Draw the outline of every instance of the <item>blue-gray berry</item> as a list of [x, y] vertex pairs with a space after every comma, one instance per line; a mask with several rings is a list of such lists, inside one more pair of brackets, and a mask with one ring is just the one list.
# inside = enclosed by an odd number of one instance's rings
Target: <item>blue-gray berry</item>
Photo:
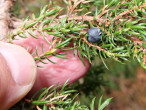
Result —
[[92, 43], [99, 41], [100, 41], [102, 33], [100, 29], [96, 27], [94, 27], [88, 30], [88, 38], [87, 38], [89, 42], [94, 42]]

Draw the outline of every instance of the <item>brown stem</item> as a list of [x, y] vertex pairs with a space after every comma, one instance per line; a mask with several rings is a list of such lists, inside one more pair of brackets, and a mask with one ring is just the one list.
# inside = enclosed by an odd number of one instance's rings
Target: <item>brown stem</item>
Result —
[[8, 26], [10, 17], [9, 10], [12, 5], [12, 1], [10, 0], [0, 0], [0, 41], [5, 41], [6, 43], [7, 39], [7, 35], [9, 31], [9, 30]]
[[133, 11], [137, 9], [140, 9], [146, 7], [146, 3], [143, 4], [138, 7], [136, 5], [135, 7], [121, 13], [117, 16], [114, 18], [114, 21], [121, 18], [123, 16], [128, 14]]
[[73, 17], [69, 17], [68, 20], [70, 20], [74, 19], [80, 21], [84, 20], [89, 21], [93, 21], [94, 19], [98, 22], [104, 23], [107, 19], [97, 18], [99, 17], [87, 16], [75, 16]]

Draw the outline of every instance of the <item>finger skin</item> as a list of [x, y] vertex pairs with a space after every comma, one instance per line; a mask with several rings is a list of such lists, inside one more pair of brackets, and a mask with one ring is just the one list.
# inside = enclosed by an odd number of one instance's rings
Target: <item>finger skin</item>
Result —
[[0, 42], [0, 110], [6, 110], [23, 98], [31, 89], [33, 85], [36, 78], [36, 65], [31, 55], [24, 49], [22, 47], [11, 44]]
[[38, 73], [36, 82], [35, 83], [32, 90], [31, 90], [30, 94], [32, 94], [37, 91], [41, 89], [42, 88], [46, 87], [46, 88], [52, 85], [56, 86], [56, 84], [63, 86], [64, 83], [69, 79], [68, 84], [70, 84], [76, 81], [80, 78], [84, 76], [86, 74], [90, 67], [90, 65], [87, 60], [88, 59], [84, 59], [85, 65], [83, 65], [83, 63], [79, 58], [78, 56], [74, 56], [72, 50], [69, 51], [61, 52], [61, 54], [65, 54], [65, 53], [67, 54], [63, 56], [65, 57], [69, 57], [67, 59], [63, 59], [53, 56], [49, 58], [51, 60], [55, 62], [55, 64], [52, 63], [46, 60], [43, 60], [49, 64], [38, 63], [37, 65], [41, 66], [43, 68], [37, 68]]
[[[51, 86], [52, 85], [56, 85], [58, 82], [61, 86], [62, 85], [66, 82], [65, 81], [69, 79], [69, 81], [68, 83], [70, 84], [76, 81], [80, 78], [86, 74], [90, 67], [90, 65], [87, 59], [83, 59], [86, 65], [85, 67], [82, 62], [78, 57], [76, 53], [76, 55], [74, 58], [73, 51], [65, 51], [57, 50], [58, 53], [62, 54], [66, 53], [68, 54], [64, 56], [70, 57], [67, 59], [63, 59], [52, 56], [48, 56], [49, 59], [56, 63], [57, 64], [54, 64], [46, 60], [42, 60], [44, 61], [48, 63], [49, 64], [43, 64], [40, 62], [36, 62], [38, 66], [43, 66], [42, 67], [44, 68], [40, 68], [38, 67], [37, 70], [38, 73], [36, 81], [33, 88], [32, 89], [30, 94], [32, 94], [38, 90], [42, 88]], [[30, 36], [28, 38], [24, 39], [19, 39], [18, 41], [14, 41], [15, 44], [20, 45], [21, 45], [26, 48], [31, 48], [31, 49], [30, 53], [34, 53], [37, 46], [38, 54], [41, 55], [42, 53], [42, 43], [44, 47], [45, 52], [46, 50], [47, 52], [50, 46], [44, 39], [41, 35], [38, 34], [38, 39], [36, 39]], [[50, 43], [53, 37], [52, 35], [46, 35], [46, 37]], [[31, 42], [31, 46], [30, 44]], [[73, 46], [72, 44], [71, 46]]]
[[[29, 37], [24, 39], [25, 38], [19, 38], [21, 37], [16, 38], [19, 40], [13, 40], [14, 44], [19, 45], [23, 47], [24, 47], [31, 55], [32, 53], [34, 58], [36, 56], [35, 51], [36, 53], [36, 48], [37, 50], [39, 55], [43, 54], [42, 49], [42, 45], [45, 52], [49, 50], [50, 48], [50, 44], [45, 40], [44, 40], [43, 36], [41, 36], [38, 32], [34, 32], [37, 34], [37, 39], [30, 36]], [[44, 36], [46, 36], [46, 39], [50, 42], [51, 42], [53, 37], [55, 36], [51, 35], [48, 36], [47, 33], [44, 33]], [[52, 44], [53, 48], [55, 45], [56, 44]], [[58, 52], [61, 50], [57, 49], [57, 53]]]

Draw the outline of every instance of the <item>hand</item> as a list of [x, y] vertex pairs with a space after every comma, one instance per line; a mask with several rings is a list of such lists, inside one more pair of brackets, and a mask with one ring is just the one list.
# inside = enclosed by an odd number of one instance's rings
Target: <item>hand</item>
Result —
[[[21, 39], [14, 41], [15, 45], [14, 45], [12, 44], [0, 43], [0, 76], [1, 74], [0, 81], [0, 103], [0, 109], [7, 109], [17, 102], [22, 98], [29, 92], [29, 95], [31, 95], [38, 90], [44, 87], [48, 87], [52, 85], [56, 85], [58, 83], [61, 85], [63, 85], [65, 81], [69, 79], [69, 84], [72, 83], [82, 77], [88, 70], [90, 66], [90, 65], [86, 59], [84, 59], [86, 66], [84, 66], [82, 62], [78, 57], [74, 57], [73, 52], [74, 51], [65, 51], [57, 50], [58, 53], [63, 54], [68, 53], [63, 57], [70, 57], [66, 59], [62, 59], [54, 56], [48, 56], [48, 58], [54, 62], [56, 63], [54, 64], [46, 60], [42, 60], [44, 61], [48, 63], [49, 64], [44, 64], [40, 62], [36, 62], [36, 65], [43, 67], [43, 68], [38, 67], [37, 69], [34, 62], [34, 61], [32, 57], [30, 54], [35, 53], [36, 47], [37, 47], [38, 53], [40, 55], [42, 55], [42, 43], [44, 47], [45, 52], [46, 51], [50, 48], [50, 45], [44, 40], [42, 36], [37, 33], [38, 35], [38, 39], [36, 39], [32, 37], [30, 37], [26, 39]], [[47, 36], [47, 38], [50, 42], [52, 40], [53, 36], [49, 35], [51, 36]], [[21, 45], [22, 46], [26, 49], [25, 51], [22, 47], [16, 46], [16, 45]], [[37, 72], [37, 79], [36, 76], [36, 70]], [[34, 54], [33, 57], [37, 56]], [[27, 51], [30, 53], [28, 55]], [[33, 83], [34, 85], [32, 89], [32, 87]]]
[[36, 78], [36, 65], [31, 55], [23, 48], [19, 46], [11, 44], [0, 42], [0, 110], [6, 110], [9, 108], [25, 96], [31, 89], [33, 85]]

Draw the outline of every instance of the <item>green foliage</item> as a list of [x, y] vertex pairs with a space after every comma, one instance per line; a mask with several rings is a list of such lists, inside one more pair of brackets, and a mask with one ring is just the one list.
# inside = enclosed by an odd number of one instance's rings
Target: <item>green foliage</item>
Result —
[[[79, 0], [75, 2], [71, 1], [64, 0], [59, 2], [64, 2], [67, 4], [68, 10], [66, 8], [60, 7], [53, 2], [50, 4], [54, 4], [51, 7], [45, 6], [37, 17], [34, 15], [32, 15], [33, 20], [29, 21], [29, 18], [26, 18], [23, 24], [16, 34], [12, 33], [10, 37], [10, 42], [14, 41], [16, 35], [23, 38], [32, 37], [36, 39], [39, 37], [34, 31], [38, 31], [40, 35], [42, 35], [45, 41], [52, 47], [48, 51], [44, 51], [42, 44], [42, 50], [43, 54], [39, 55], [36, 47], [36, 56], [34, 60], [38, 60], [45, 64], [47, 63], [41, 60], [46, 59], [53, 63], [48, 57], [48, 55], [52, 55], [61, 58], [68, 58], [56, 52], [57, 49], [61, 49], [62, 51], [73, 50], [75, 55], [75, 48], [78, 52], [77, 53], [84, 65], [85, 65], [83, 58], [87, 58], [89, 62], [94, 65], [93, 60], [99, 57], [107, 69], [109, 67], [106, 62], [106, 59], [111, 59], [118, 62], [123, 63], [131, 61], [131, 58], [136, 59], [140, 63], [142, 67], [146, 69], [146, 54], [145, 50], [146, 46], [146, 35], [145, 28], [146, 30], [145, 15], [145, 7], [146, 5], [144, 0], [133, 0], [129, 1], [111, 0], [89, 0], [91, 1], [83, 0]], [[35, 108], [38, 104], [40, 108], [45, 110], [49, 107], [53, 107], [53, 109], [65, 110], [68, 109], [84, 109], [90, 109], [86, 105], [80, 105], [79, 101], [74, 102], [75, 96], [74, 98], [70, 97], [70, 94], [75, 91], [70, 90], [66, 91], [63, 89], [59, 92], [57, 91], [58, 87], [50, 90], [51, 87], [39, 92], [42, 94], [38, 94], [38, 97], [33, 97], [31, 101], [30, 106]], [[79, 92], [84, 92], [85, 95], [89, 95], [91, 92], [94, 93], [94, 91], [100, 91], [101, 87], [109, 84], [104, 79], [104, 77], [100, 74], [104, 72], [101, 66], [92, 66], [90, 71], [84, 79], [84, 83], [82, 84], [77, 83], [69, 87], [73, 87], [79, 90]], [[102, 37], [100, 42], [92, 43], [87, 41], [87, 32], [92, 26], [100, 28], [102, 31]], [[101, 104], [102, 96], [99, 101], [98, 109], [101, 110], [108, 104], [111, 98], [107, 99], [103, 104]], [[95, 109], [94, 108], [95, 97], [91, 103], [90, 108], [91, 110]], [[55, 36], [54, 37], [51, 42], [46, 39], [51, 35]], [[68, 46], [70, 43], [74, 43], [72, 47]], [[119, 73], [119, 68], [117, 69], [117, 73]], [[53, 43], [56, 43], [56, 45], [52, 46]], [[50, 95], [50, 97], [46, 97]]]
[[104, 104], [101, 104], [102, 99], [102, 95], [99, 100], [98, 110], [103, 110], [109, 103], [112, 99], [113, 98], [108, 98], [107, 100], [102, 103]]
[[[64, 51], [67, 50], [73, 50], [77, 49], [78, 55], [84, 64], [83, 58], [86, 57], [91, 64], [93, 59], [98, 55], [99, 55], [106, 68], [108, 68], [104, 61], [105, 58], [109, 58], [121, 63], [124, 63], [124, 61], [129, 61], [130, 57], [136, 58], [143, 68], [146, 68], [145, 61], [145, 40], [146, 42], [145, 33], [145, 11], [144, 7], [145, 5], [144, 1], [137, 1], [133, 0], [129, 2], [121, 2], [118, 0], [106, 1], [105, 0], [103, 4], [104, 8], [94, 11], [91, 10], [90, 5], [94, 5], [97, 10], [96, 6], [101, 2], [92, 0], [93, 1], [82, 1], [70, 2], [70, 5], [68, 5], [69, 10], [68, 11], [68, 16], [61, 16], [62, 8], [56, 7], [49, 9], [45, 6], [40, 13], [39, 17], [37, 19], [33, 14], [33, 20], [27, 25], [28, 17], [25, 21], [21, 28], [21, 30], [17, 31], [17, 34], [11, 34], [11, 39], [15, 39], [15, 36], [17, 35], [23, 38], [27, 38], [29, 36], [25, 34], [27, 33], [34, 38], [37, 38], [34, 32], [36, 30], [42, 35], [48, 44], [56, 43], [56, 46], [52, 47], [53, 49], [49, 50], [42, 55], [38, 55], [36, 50], [37, 57], [34, 59], [40, 61], [45, 58], [51, 61], [47, 57], [47, 55], [53, 55], [60, 58], [65, 58], [57, 54], [55, 49], [60, 49]], [[92, 26], [99, 27], [102, 31], [102, 40], [96, 43], [91, 43], [87, 41], [87, 30]], [[48, 36], [44, 35], [45, 31], [49, 35], [55, 35], [54, 39], [50, 43], [47, 39]], [[73, 43], [73, 47], [67, 47], [72, 41]], [[82, 10], [83, 8], [87, 11], [75, 11], [78, 10]], [[72, 14], [76, 14], [76, 16], [72, 17]]]
[[[51, 87], [45, 89], [45, 88], [42, 89], [36, 93], [32, 96], [31, 100], [27, 100], [27, 101], [23, 103], [29, 103], [29, 105], [23, 104], [24, 105], [21, 109], [21, 107], [18, 109], [16, 105], [16, 108], [15, 106], [10, 109], [10, 110], [34, 110], [38, 109], [38, 110], [42, 108], [42, 110], [89, 110], [89, 108], [85, 105], [81, 105], [79, 101], [75, 101], [75, 97], [76, 98], [78, 94], [75, 94], [74, 97], [70, 97], [71, 94], [77, 92], [74, 90], [65, 90], [67, 83], [67, 81], [60, 90], [60, 87], [58, 85], [55, 87], [51, 86]], [[99, 110], [103, 110], [108, 104], [110, 102], [111, 98], [107, 99], [102, 105], [101, 101], [102, 97], [101, 96], [99, 103]], [[95, 98], [94, 98], [91, 103], [90, 106], [90, 110], [94, 110], [94, 106]], [[20, 104], [22, 104], [21, 102]]]

